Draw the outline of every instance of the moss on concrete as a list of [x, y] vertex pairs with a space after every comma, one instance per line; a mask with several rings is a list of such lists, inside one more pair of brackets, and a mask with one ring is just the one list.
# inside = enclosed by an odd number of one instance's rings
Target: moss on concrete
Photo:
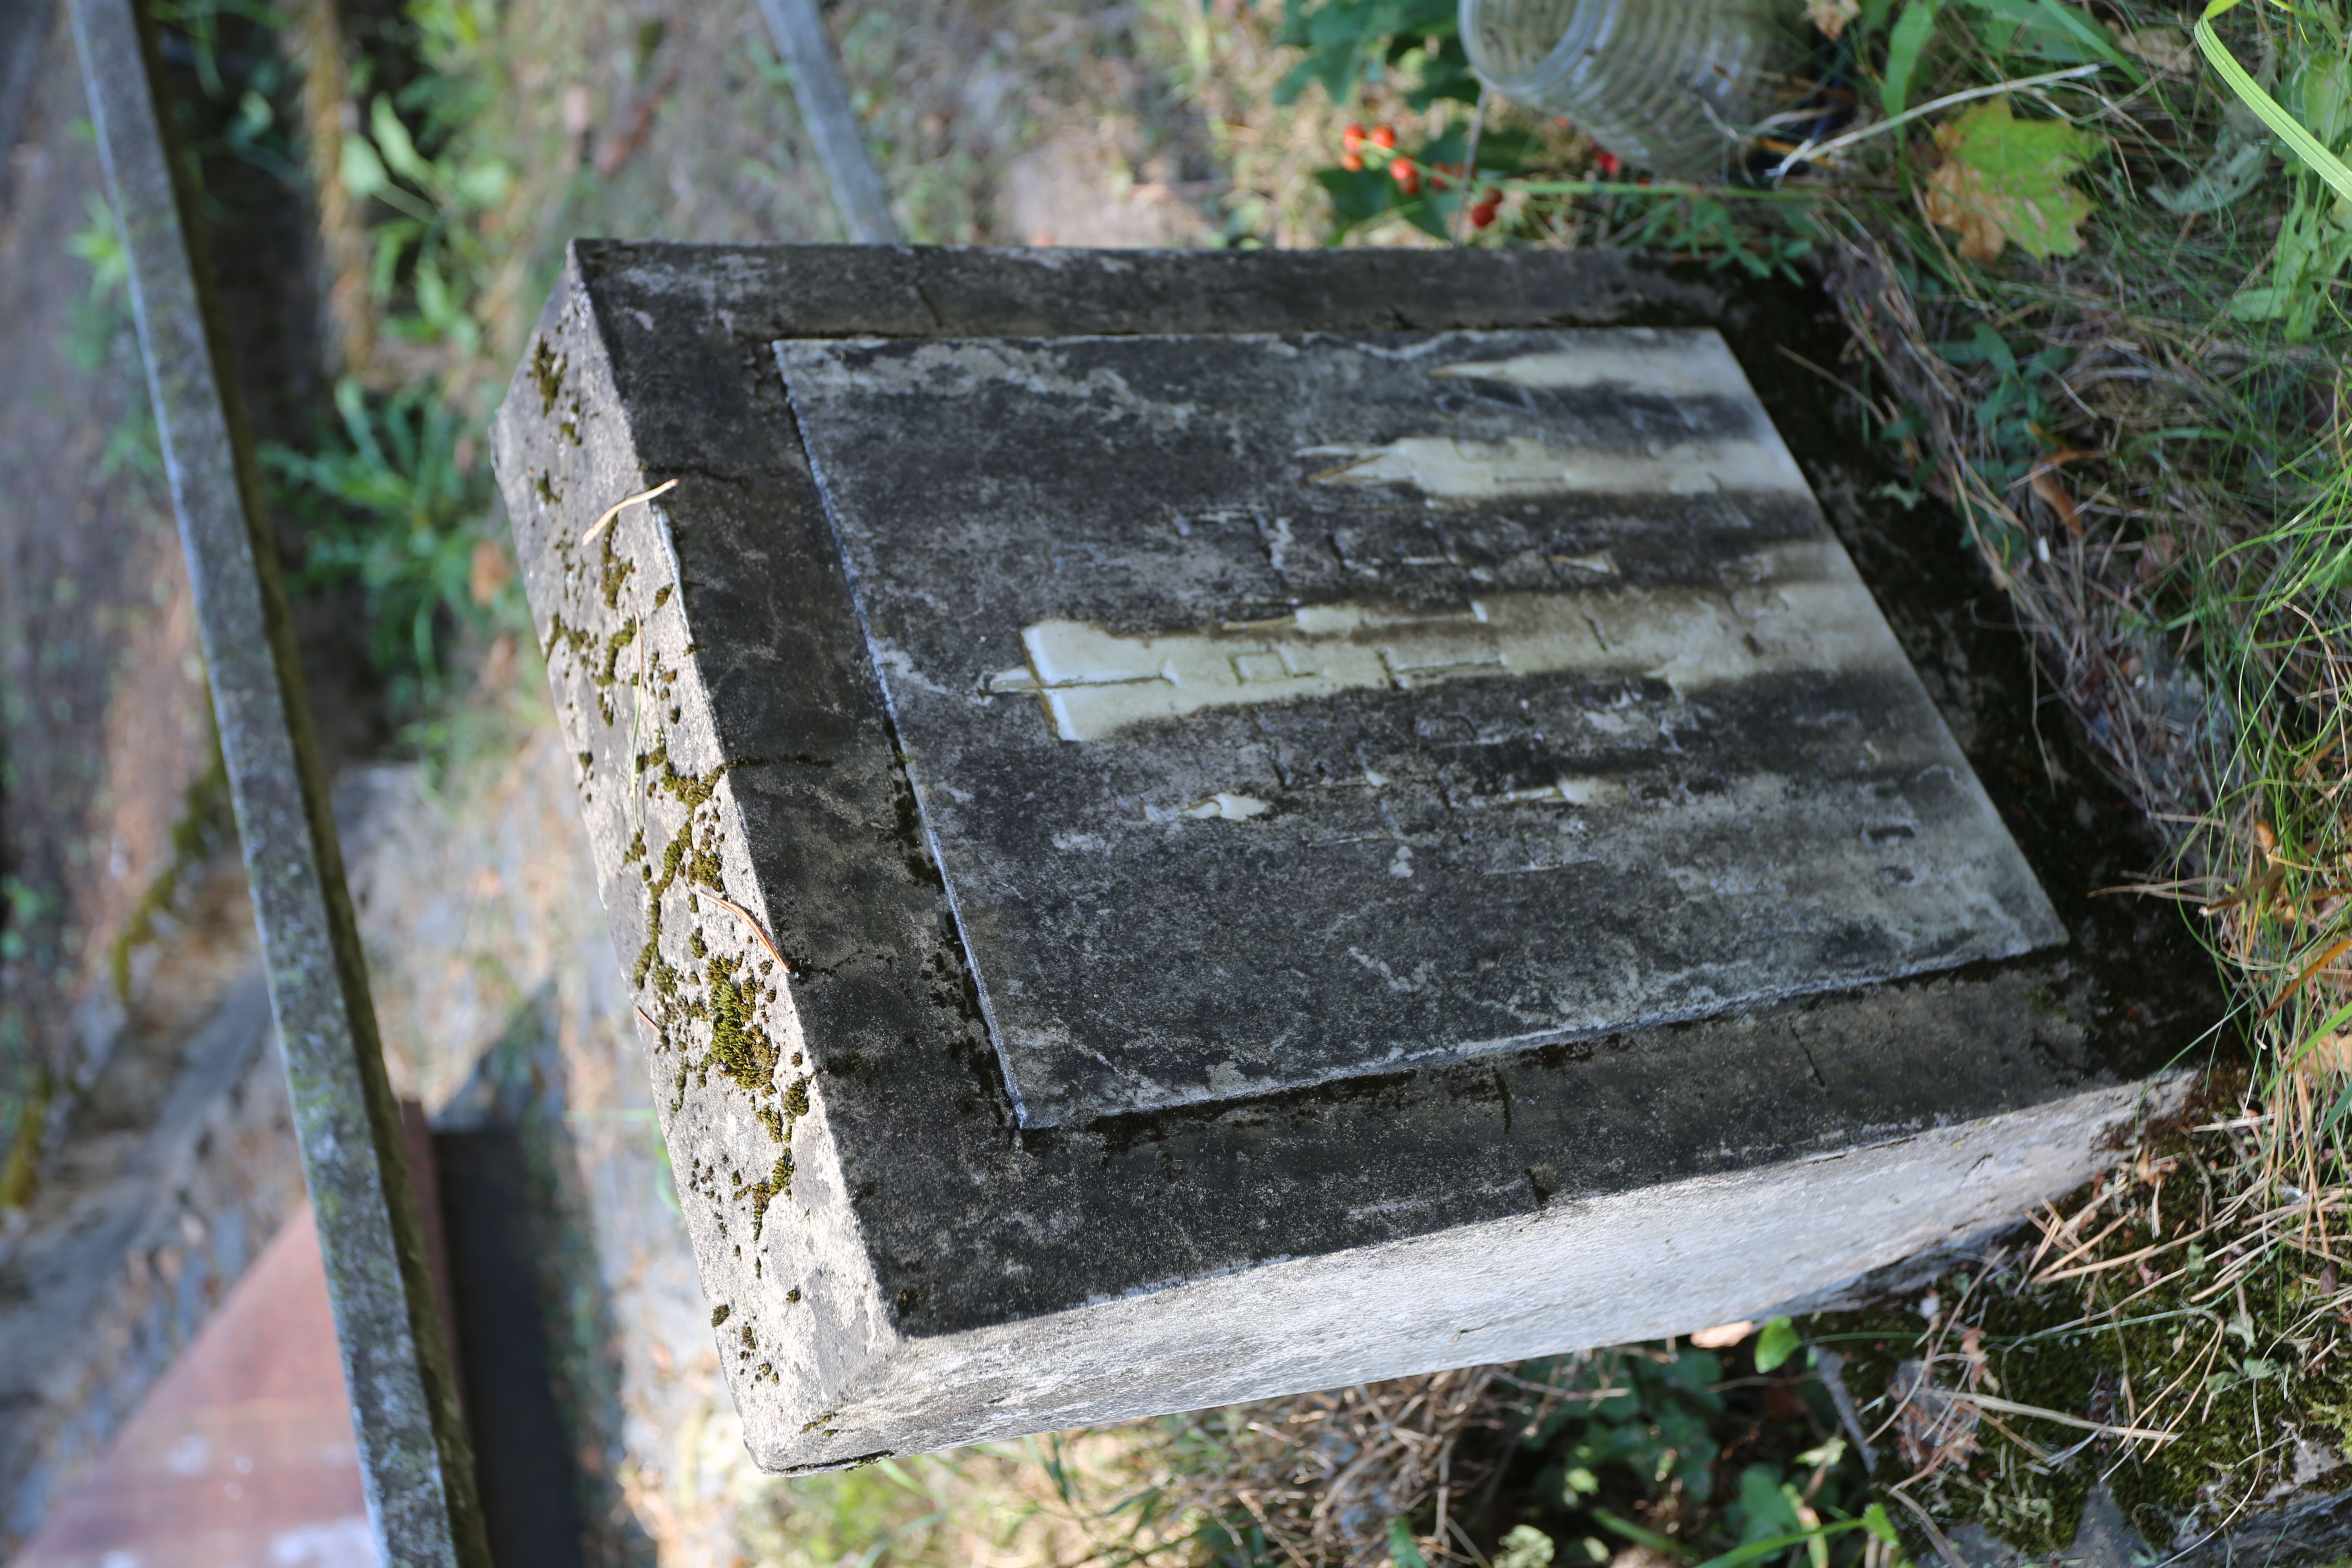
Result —
[[562, 392], [565, 363], [564, 357], [554, 349], [547, 338], [540, 337], [528, 363], [528, 373], [541, 399], [541, 415], [551, 415]]
[[171, 909], [186, 873], [219, 850], [235, 834], [234, 815], [217, 733], [210, 737], [208, 763], [190, 785], [173, 828], [164, 865], [138, 898], [108, 950], [109, 974], [117, 1000], [128, 1003], [131, 994], [132, 957], [138, 948], [155, 939], [157, 920]]
[[2091, 1486], [2104, 1479], [2133, 1528], [2156, 1548], [2226, 1527], [2294, 1493], [2342, 1491], [2352, 1479], [2352, 1296], [2294, 1226], [2263, 1232], [2250, 1223], [2258, 1205], [2220, 1220], [2231, 1194], [2214, 1170], [2224, 1153], [2210, 1139], [2180, 1138], [2056, 1207], [2076, 1215], [2097, 1199], [2104, 1207], [2038, 1258], [2034, 1233], [1901, 1303], [1809, 1320], [1808, 1337], [1849, 1357], [1843, 1375], [1879, 1453], [1878, 1479], [1902, 1483], [1927, 1464], [1916, 1446], [1906, 1453], [1893, 1398], [1902, 1365], [1933, 1356], [1937, 1386], [1957, 1395], [1975, 1392], [2107, 1427], [2175, 1432], [2156, 1444], [2004, 1410], [1981, 1410], [1967, 1454], [1910, 1488], [1947, 1521], [1972, 1520], [2024, 1552], [2047, 1555], [2071, 1545]]
[[773, 1092], [773, 1072], [780, 1057], [776, 1046], [757, 1018], [760, 994], [739, 979], [732, 961], [713, 957], [706, 964], [712, 1059], [723, 1073], [757, 1096]]
[[19, 1105], [5, 1160], [0, 1163], [0, 1213], [21, 1208], [31, 1201], [39, 1185], [39, 1162], [56, 1089], [56, 1079], [47, 1066], [35, 1068], [29, 1087]]
[[754, 1243], [759, 1240], [763, 1231], [765, 1215], [772, 1202], [778, 1197], [790, 1195], [793, 1167], [792, 1151], [787, 1147], [780, 1152], [769, 1175], [750, 1189]]

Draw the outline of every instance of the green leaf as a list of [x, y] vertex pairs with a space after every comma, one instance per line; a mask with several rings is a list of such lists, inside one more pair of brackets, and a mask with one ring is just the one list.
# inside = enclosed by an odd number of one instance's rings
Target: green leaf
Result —
[[345, 377], [337, 382], [332, 397], [345, 429], [358, 453], [369, 469], [379, 472], [388, 471], [390, 465], [376, 439], [373, 418], [366, 405], [364, 390], [356, 379]]
[[2226, 128], [2218, 141], [2213, 160], [2179, 188], [2155, 187], [2148, 192], [2151, 199], [2159, 206], [2178, 216], [2215, 212], [2232, 205], [2251, 193], [2267, 169], [2270, 149], [2261, 141], [2240, 137]]
[[371, 130], [377, 151], [392, 171], [429, 192], [436, 184], [435, 171], [419, 154], [404, 124], [400, 121], [388, 98], [379, 94], [372, 105]]
[[1521, 1524], [1515, 1527], [1503, 1537], [1500, 1551], [1493, 1560], [1494, 1568], [1549, 1568], [1556, 1555], [1555, 1543], [1549, 1536], [1530, 1525]]
[[1723, 1380], [1722, 1359], [1712, 1352], [1685, 1348], [1663, 1371], [1663, 1377], [1709, 1412], [1720, 1410], [1722, 1402], [1711, 1390]]
[[[1451, 39], [1458, 26], [1455, 0], [1287, 0], [1277, 42], [1305, 51], [1305, 56], [1276, 86], [1276, 103], [1293, 102], [1309, 83], [1319, 82], [1335, 104], [1351, 100], [1358, 84], [1426, 40]], [[1423, 68], [1423, 100], [1474, 93], [1457, 42], [1452, 51], [1433, 51], [1444, 58]]]
[[1683, 1544], [1666, 1536], [1634, 1524], [1607, 1510], [1596, 1508], [1591, 1510], [1591, 1517], [1612, 1533], [1666, 1555], [1679, 1562], [1690, 1562], [1692, 1554]]
[[1391, 1521], [1389, 1528], [1390, 1556], [1394, 1568], [1429, 1568], [1420, 1551], [1405, 1518], [1400, 1516]]
[[492, 160], [469, 165], [461, 171], [455, 183], [456, 192], [461, 201], [474, 207], [492, 207], [504, 199], [512, 181], [511, 170], [502, 162]]
[[1334, 226], [1327, 243], [1336, 244], [1352, 230], [1396, 208], [1401, 194], [1384, 168], [1370, 168], [1353, 172], [1335, 167], [1318, 171], [1314, 178], [1330, 197]]
[[87, 192], [85, 197], [89, 226], [68, 239], [68, 251], [88, 264], [91, 269], [90, 298], [108, 298], [128, 282], [129, 260], [120, 225], [116, 222], [112, 209], [96, 192]]
[[1487, 174], [1510, 174], [1523, 170], [1538, 151], [1536, 135], [1531, 132], [1494, 126], [1489, 124], [1483, 133], [1477, 146], [1478, 172]]
[[1790, 1502], [1777, 1468], [1764, 1463], [1747, 1466], [1740, 1475], [1737, 1513], [1741, 1524], [1741, 1544], [1801, 1531], [1805, 1527]]
[[1896, 1546], [1900, 1544], [1900, 1537], [1891, 1517], [1883, 1503], [1873, 1501], [1865, 1509], [1861, 1519], [1862, 1525], [1872, 1536], [1886, 1545]]
[[2309, 341], [2322, 318], [2333, 311], [2340, 278], [2352, 263], [2352, 225], [2343, 220], [2352, 214], [2352, 204], [2338, 200], [2326, 191], [2300, 181], [2295, 201], [2284, 220], [2271, 260], [2267, 284], [2245, 289], [2231, 301], [2231, 311], [2242, 320], [2274, 320], [2284, 322], [2284, 335], [2291, 343]]
[[1767, 1322], [1759, 1337], [1754, 1358], [1758, 1373], [1769, 1373], [1783, 1364], [1800, 1348], [1801, 1341], [1790, 1317], [1778, 1317]]
[[350, 133], [342, 139], [339, 172], [341, 184], [354, 201], [365, 201], [381, 194], [390, 184], [388, 173], [375, 148], [364, 136]]
[[1466, 51], [1458, 36], [1448, 36], [1442, 38], [1433, 37], [1420, 60], [1417, 85], [1404, 95], [1407, 108], [1423, 111], [1442, 100], [1475, 104], [1482, 86], [1469, 65]]
[[1987, 323], [1978, 322], [1973, 325], [1971, 342], [1976, 362], [1993, 365], [2003, 383], [2014, 382], [2018, 375], [2018, 365], [2013, 352], [2006, 341]]
[[1890, 35], [1886, 64], [1881, 85], [1882, 105], [1889, 117], [1902, 113], [1906, 107], [1911, 80], [1921, 54], [1933, 34], [1940, 0], [1908, 0]]
[[2341, 147], [2347, 132], [2352, 132], [2352, 60], [2341, 53], [2315, 55], [2302, 65], [2294, 82], [2303, 121], [2320, 142], [2330, 147]]
[[1854, 1529], [1864, 1528], [1864, 1521], [1851, 1520], [1826, 1524], [1813, 1529], [1747, 1543], [1700, 1563], [1697, 1568], [1737, 1568], [1740, 1565], [1776, 1554], [1791, 1547], [1810, 1544]]
[[1959, 232], [1961, 254], [1983, 262], [1996, 258], [2005, 243], [2013, 242], [2036, 258], [2076, 254], [2082, 247], [2080, 226], [2093, 210], [2089, 198], [2066, 182], [2066, 177], [2105, 146], [2105, 138], [2061, 121], [2021, 121], [2012, 117], [2006, 96], [1982, 102], [1936, 130], [1936, 142], [1946, 156], [1922, 192], [1922, 208], [1933, 222]]
[[2136, 86], [2145, 80], [2145, 74], [2138, 66], [2118, 47], [2113, 38], [2084, 12], [2059, 0], [2035, 0], [2034, 18], [2047, 35], [2069, 34], [2093, 58], [2099, 58], [2121, 70]]
[[1994, 20], [1984, 42], [1992, 52], [2002, 53], [2021, 45], [2042, 58], [2063, 64], [2099, 61], [2114, 66], [2137, 83], [2144, 79], [2144, 72], [2116, 47], [2113, 39], [2082, 13], [2058, 0], [1967, 0], [1968, 4]]

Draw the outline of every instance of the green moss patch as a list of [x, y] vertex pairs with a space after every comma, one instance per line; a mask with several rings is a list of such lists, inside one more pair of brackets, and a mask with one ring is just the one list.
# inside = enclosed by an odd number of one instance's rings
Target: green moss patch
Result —
[[1843, 1376], [1879, 1458], [1878, 1482], [1905, 1483], [1942, 1519], [1974, 1521], [2025, 1553], [2053, 1553], [2072, 1544], [2090, 1488], [2104, 1481], [2137, 1532], [2158, 1548], [2227, 1528], [2294, 1490], [2334, 1492], [2352, 1482], [2352, 1299], [2329, 1259], [2323, 1215], [2263, 1204], [2244, 1175], [2254, 1167], [2228, 1133], [2213, 1131], [2178, 1137], [2057, 1206], [2021, 1239], [1948, 1273], [1906, 1302], [1809, 1320], [1807, 1338], [1848, 1357]]

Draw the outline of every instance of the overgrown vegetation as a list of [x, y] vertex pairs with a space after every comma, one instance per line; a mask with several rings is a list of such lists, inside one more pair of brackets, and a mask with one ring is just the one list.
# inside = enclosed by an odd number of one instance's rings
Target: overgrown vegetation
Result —
[[[499, 635], [522, 626], [520, 599], [495, 501], [481, 430], [498, 348], [486, 338], [484, 296], [502, 258], [494, 237], [512, 173], [501, 159], [470, 153], [466, 137], [497, 84], [483, 64], [491, 11], [477, 0], [414, 0], [359, 38], [340, 80], [364, 111], [362, 125], [341, 130], [330, 168], [299, 133], [299, 90], [294, 16], [254, 0], [157, 0], [153, 13], [195, 93], [177, 102], [181, 133], [198, 172], [232, 157], [293, 185], [329, 184], [338, 210], [353, 210], [369, 240], [363, 285], [368, 328], [345, 342], [353, 353], [310, 440], [263, 446], [274, 505], [300, 526], [289, 579], [297, 594], [356, 590], [394, 717], [414, 742], [430, 736], [446, 711], [455, 645], [471, 643], [475, 658]], [[121, 247], [111, 214], [93, 196], [89, 226], [67, 244], [91, 267], [90, 292], [68, 321], [68, 342], [86, 365], [102, 359], [129, 326]], [[152, 430], [145, 424], [112, 433], [106, 460], [154, 470]]]
[[[440, 713], [453, 639], [480, 643], [522, 624], [479, 429], [484, 411], [462, 395], [462, 384], [481, 382], [484, 339], [475, 310], [491, 259], [481, 230], [511, 181], [503, 163], [458, 158], [452, 142], [478, 111], [486, 87], [467, 61], [482, 42], [484, 9], [465, 0], [416, 0], [352, 63], [351, 87], [364, 95], [389, 60], [407, 87], [369, 94], [367, 130], [344, 132], [331, 177], [371, 220], [372, 262], [366, 280], [372, 321], [398, 342], [440, 351], [442, 361], [421, 377], [373, 362], [347, 366], [310, 443], [267, 443], [261, 452], [278, 509], [301, 524], [289, 579], [298, 595], [355, 587], [370, 622], [368, 645], [388, 683], [394, 717], [415, 728]], [[298, 186], [311, 176], [297, 129], [299, 90], [289, 16], [256, 0], [157, 0], [152, 12], [194, 92], [175, 101], [179, 129], [208, 208], [219, 205], [203, 184], [203, 171], [230, 157]], [[114, 216], [92, 195], [88, 226], [66, 242], [90, 267], [90, 290], [68, 317], [67, 338], [77, 363], [95, 370], [130, 331], [125, 263]], [[160, 479], [151, 419], [142, 401], [131, 424], [110, 434], [104, 462]]]
[[1742, 1345], [1719, 1352], [1668, 1342], [1466, 1370], [1174, 1419], [1171, 1475], [1154, 1498], [1183, 1502], [1190, 1547], [1236, 1566], [1279, 1563], [1419, 1568], [1447, 1561], [1504, 1568], [1591, 1568], [1611, 1563], [1884, 1566], [1898, 1560], [1897, 1531], [1841, 1433], [1835, 1407], [1782, 1320]]
[[[357, 122], [339, 125], [332, 150], [313, 146], [311, 174], [328, 195], [322, 205], [351, 216], [364, 260], [364, 328], [345, 331], [346, 368], [315, 450], [268, 449], [264, 461], [280, 482], [280, 502], [304, 520], [307, 548], [295, 582], [315, 589], [350, 583], [360, 588], [372, 625], [371, 648], [412, 746], [447, 735], [453, 646], [511, 648], [526, 622], [479, 431], [513, 331], [501, 331], [489, 296], [510, 247], [502, 242], [504, 205], [516, 180], [510, 164], [470, 134], [501, 87], [493, 49], [498, 16], [483, 0], [413, 0], [352, 40], [341, 83]], [[343, 297], [362, 293], [361, 279], [338, 279]], [[507, 675], [512, 654], [501, 650], [497, 661]]]
[[491, 481], [467, 416], [442, 399], [436, 387], [407, 388], [372, 401], [357, 380], [346, 377], [335, 389], [338, 422], [315, 453], [277, 446], [264, 452], [266, 466], [283, 481], [280, 498], [305, 521], [306, 553], [294, 579], [297, 589], [356, 583], [370, 614], [375, 662], [394, 678], [394, 701], [404, 713], [430, 715], [446, 681], [451, 635], [517, 627], [523, 623], [520, 589], [496, 523]]
[[[1971, 1520], [2031, 1553], [2064, 1550], [2093, 1487], [2106, 1489], [2131, 1526], [2158, 1551], [2205, 1548], [2217, 1560], [2328, 1545], [2313, 1527], [2248, 1525], [2265, 1504], [2341, 1489], [2352, 1478], [2342, 1455], [2352, 1443], [2352, 1345], [2336, 1264], [2326, 1237], [2306, 1228], [2313, 1205], [2283, 1196], [2268, 1163], [2276, 1129], [2265, 1115], [2251, 1114], [2155, 1131], [2095, 1188], [2037, 1216], [2032, 1233], [1951, 1270], [1907, 1300], [1872, 1312], [1815, 1319], [1806, 1325], [1818, 1349], [1840, 1353], [1882, 1486], [1926, 1520]], [[2323, 1215], [2342, 1204], [2342, 1187], [2315, 1194]]]

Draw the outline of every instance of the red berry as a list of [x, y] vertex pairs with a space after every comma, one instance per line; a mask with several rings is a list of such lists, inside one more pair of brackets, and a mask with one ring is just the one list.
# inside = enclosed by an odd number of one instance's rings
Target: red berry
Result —
[[1364, 168], [1364, 160], [1358, 153], [1351, 151], [1344, 154], [1340, 162], [1340, 166], [1345, 170], [1351, 173], [1360, 172]]
[[1605, 179], [1613, 179], [1622, 172], [1622, 162], [1615, 154], [1604, 151], [1596, 153], [1593, 162], [1594, 170]]
[[1392, 150], [1396, 145], [1397, 138], [1393, 129], [1385, 125], [1376, 129], [1370, 133], [1370, 140], [1372, 144], [1384, 150]]
[[1343, 129], [1342, 141], [1344, 150], [1350, 154], [1357, 153], [1367, 138], [1367, 133], [1360, 124], [1349, 123]]
[[1390, 167], [1390, 174], [1404, 195], [1412, 195], [1418, 192], [1420, 185], [1420, 173], [1411, 160], [1400, 156], [1392, 162]]
[[1471, 207], [1468, 215], [1471, 225], [1476, 229], [1484, 229], [1491, 226], [1496, 218], [1499, 203], [1498, 197], [1491, 194]]

